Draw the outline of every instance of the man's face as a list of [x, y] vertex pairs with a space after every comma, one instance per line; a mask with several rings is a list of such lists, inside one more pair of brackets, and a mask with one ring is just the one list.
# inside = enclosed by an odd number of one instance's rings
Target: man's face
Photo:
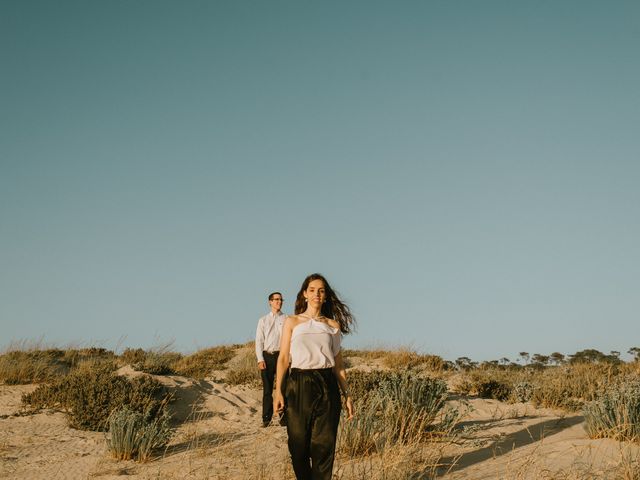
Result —
[[281, 295], [277, 294], [275, 294], [269, 302], [270, 305], [272, 310], [276, 311], [280, 311], [283, 303], [283, 299]]

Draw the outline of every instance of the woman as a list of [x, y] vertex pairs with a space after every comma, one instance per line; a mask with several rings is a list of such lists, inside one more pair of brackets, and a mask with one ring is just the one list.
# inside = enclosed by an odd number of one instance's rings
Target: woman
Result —
[[348, 392], [345, 370], [340, 349], [341, 335], [351, 332], [354, 320], [349, 309], [339, 298], [322, 275], [315, 273], [305, 279], [296, 298], [295, 315], [286, 318], [283, 328], [276, 375], [276, 395], [274, 399], [274, 411], [282, 413], [285, 403], [281, 387], [287, 369], [291, 361], [291, 368], [285, 389], [286, 399], [286, 420], [288, 436], [288, 445], [296, 478], [300, 480], [330, 479], [332, 475], [336, 438], [341, 409], [340, 390], [345, 397], [345, 403], [348, 420], [354, 416], [353, 402]]

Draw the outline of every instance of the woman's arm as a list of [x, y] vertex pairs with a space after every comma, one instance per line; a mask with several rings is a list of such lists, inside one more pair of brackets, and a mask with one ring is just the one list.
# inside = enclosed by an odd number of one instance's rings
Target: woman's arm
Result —
[[274, 411], [277, 413], [281, 413], [284, 409], [285, 404], [282, 389], [282, 383], [290, 362], [290, 349], [291, 337], [294, 321], [292, 317], [287, 317], [285, 320], [281, 336], [280, 350], [277, 363], [275, 392], [274, 401]]
[[335, 357], [335, 365], [333, 369], [334, 374], [339, 384], [341, 392], [345, 397], [345, 402], [347, 413], [347, 419], [353, 418], [355, 412], [354, 409], [352, 398], [348, 389], [348, 385], [346, 379], [346, 373], [343, 362], [342, 356], [342, 352], [339, 352]]

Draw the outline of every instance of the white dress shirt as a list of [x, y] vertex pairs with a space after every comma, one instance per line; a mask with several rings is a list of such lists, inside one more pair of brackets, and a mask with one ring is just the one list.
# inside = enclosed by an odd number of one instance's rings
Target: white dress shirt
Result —
[[263, 351], [272, 352], [280, 350], [280, 339], [283, 326], [286, 317], [281, 311], [275, 314], [272, 312], [260, 318], [257, 326], [255, 342], [255, 349], [258, 362], [264, 361]]

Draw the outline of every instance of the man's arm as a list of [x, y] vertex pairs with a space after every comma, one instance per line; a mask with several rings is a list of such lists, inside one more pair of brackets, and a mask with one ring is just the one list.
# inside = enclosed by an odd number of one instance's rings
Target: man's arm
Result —
[[255, 351], [259, 369], [262, 370], [266, 368], [263, 354], [264, 346], [264, 332], [263, 323], [264, 317], [259, 319], [256, 331], [255, 344]]

